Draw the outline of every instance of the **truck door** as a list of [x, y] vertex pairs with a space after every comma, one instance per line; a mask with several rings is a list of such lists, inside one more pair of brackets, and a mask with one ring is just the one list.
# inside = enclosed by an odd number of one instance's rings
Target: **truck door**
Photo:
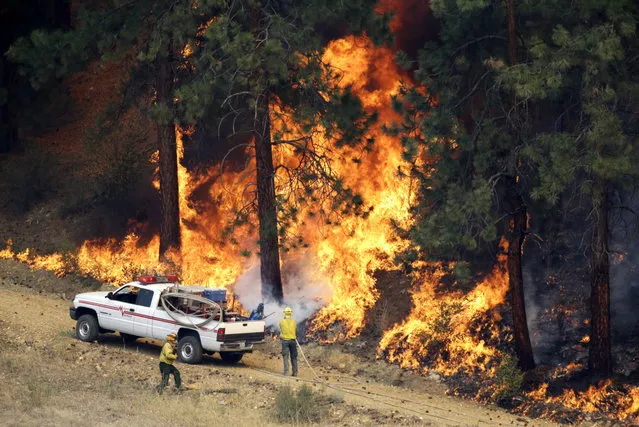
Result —
[[134, 316], [137, 306], [135, 303], [137, 299], [138, 294], [142, 289], [136, 286], [128, 285], [130, 286], [125, 286], [116, 291], [111, 298], [112, 302], [116, 307], [117, 309], [112, 316], [112, 328], [116, 331], [134, 335], [134, 323], [136, 319]]
[[151, 337], [152, 315], [154, 309], [150, 308], [153, 306], [155, 292], [147, 289], [140, 289], [137, 295], [133, 315], [133, 335], [140, 337]]

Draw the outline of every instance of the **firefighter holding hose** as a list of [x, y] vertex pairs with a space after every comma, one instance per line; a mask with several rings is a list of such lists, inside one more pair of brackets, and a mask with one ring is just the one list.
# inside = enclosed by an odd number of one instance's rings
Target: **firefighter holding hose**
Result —
[[289, 355], [292, 368], [292, 376], [297, 376], [298, 372], [297, 355], [297, 351], [296, 330], [297, 326], [292, 317], [293, 310], [289, 307], [287, 307], [283, 310], [284, 318], [279, 322], [280, 332], [280, 337], [282, 345], [282, 352], [284, 367], [283, 372], [284, 376], [288, 374], [289, 366]]
[[162, 377], [161, 383], [157, 387], [158, 394], [161, 394], [168, 383], [170, 374], [174, 376], [175, 388], [177, 392], [181, 392], [181, 378], [179, 370], [173, 365], [174, 361], [177, 359], [176, 344], [177, 334], [172, 333], [166, 336], [166, 341], [162, 348], [159, 366]]

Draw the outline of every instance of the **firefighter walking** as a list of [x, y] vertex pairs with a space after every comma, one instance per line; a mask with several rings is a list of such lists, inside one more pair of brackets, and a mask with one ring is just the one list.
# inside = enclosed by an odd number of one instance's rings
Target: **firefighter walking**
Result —
[[172, 374], [174, 378], [175, 386], [176, 391], [181, 392], [181, 378], [179, 370], [173, 365], [174, 361], [177, 359], [176, 344], [177, 335], [173, 333], [166, 336], [166, 341], [162, 348], [159, 366], [162, 377], [161, 383], [157, 387], [158, 394], [161, 394], [168, 383], [170, 374]]
[[280, 332], [280, 337], [282, 345], [282, 353], [284, 366], [283, 369], [283, 374], [288, 376], [289, 364], [289, 356], [292, 369], [292, 376], [297, 376], [298, 372], [297, 355], [296, 328], [297, 326], [292, 317], [293, 310], [289, 307], [287, 307], [283, 310], [284, 318], [279, 322]]

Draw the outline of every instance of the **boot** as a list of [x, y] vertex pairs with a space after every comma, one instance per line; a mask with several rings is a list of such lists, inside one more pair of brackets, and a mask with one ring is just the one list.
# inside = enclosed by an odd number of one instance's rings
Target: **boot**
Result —
[[298, 365], [297, 360], [296, 358], [291, 360], [292, 364], [292, 376], [294, 376], [294, 377], [298, 375]]
[[289, 370], [289, 362], [288, 357], [285, 356], [283, 359], [284, 363], [283, 371], [283, 375], [287, 375]]

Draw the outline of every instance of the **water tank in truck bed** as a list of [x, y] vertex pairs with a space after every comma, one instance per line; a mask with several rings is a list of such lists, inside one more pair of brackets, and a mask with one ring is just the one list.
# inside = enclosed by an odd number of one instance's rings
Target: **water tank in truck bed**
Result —
[[218, 302], [226, 302], [226, 289], [222, 288], [217, 288], [219, 289], [209, 289], [205, 290], [202, 292], [202, 296], [213, 301]]

